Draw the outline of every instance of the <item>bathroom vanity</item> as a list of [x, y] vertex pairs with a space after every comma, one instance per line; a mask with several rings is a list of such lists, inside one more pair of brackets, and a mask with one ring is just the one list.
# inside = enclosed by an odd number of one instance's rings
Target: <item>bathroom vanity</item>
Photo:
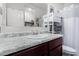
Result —
[[33, 46], [29, 48], [24, 49], [17, 52], [12, 53], [7, 55], [8, 56], [62, 56], [62, 37], [60, 37], [53, 39], [53, 38], [50, 40], [46, 42]]
[[[5, 37], [5, 34], [1, 34], [0, 37], [0, 56], [61, 56], [62, 54], [62, 45], [63, 35], [58, 34], [54, 34], [46, 33], [35, 35], [27, 35], [23, 36], [25, 35], [21, 36], [19, 36], [13, 37], [15, 36], [16, 32], [15, 34], [13, 33], [14, 34], [10, 33], [10, 36], [8, 33], [8, 37]], [[13, 34], [14, 36], [12, 36]]]

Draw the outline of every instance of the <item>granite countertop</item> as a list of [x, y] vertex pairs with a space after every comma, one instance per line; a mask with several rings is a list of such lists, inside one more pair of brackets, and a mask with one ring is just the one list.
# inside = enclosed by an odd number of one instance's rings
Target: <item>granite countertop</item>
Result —
[[24, 49], [29, 48], [36, 45], [41, 44], [45, 42], [47, 42], [51, 40], [53, 40], [57, 38], [62, 37], [62, 35], [58, 34], [40, 34], [40, 36], [47, 35], [47, 37], [39, 38], [41, 39], [34, 39], [36, 38], [33, 39], [28, 37], [34, 37], [34, 35], [24, 36], [19, 37], [5, 38], [0, 38], [0, 56], [7, 55], [11, 53], [13, 53]]

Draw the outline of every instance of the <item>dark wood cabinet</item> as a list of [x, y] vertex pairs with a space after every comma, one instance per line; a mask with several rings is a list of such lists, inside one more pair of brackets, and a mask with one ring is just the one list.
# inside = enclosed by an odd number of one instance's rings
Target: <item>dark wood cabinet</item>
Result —
[[62, 45], [62, 38], [61, 37], [50, 41], [49, 42], [49, 48], [50, 50], [60, 45]]
[[49, 56], [62, 56], [62, 37], [49, 41]]
[[37, 56], [48, 55], [48, 43], [44, 43], [39, 45], [38, 45], [30, 48], [19, 51], [8, 55], [9, 56]]
[[9, 54], [6, 56], [62, 56], [62, 37], [55, 39], [48, 42], [43, 43], [29, 48], [27, 49], [22, 50], [14, 53]]
[[60, 47], [56, 47], [55, 49], [50, 50], [50, 54], [48, 55], [53, 56], [62, 56], [62, 46], [58, 46]]

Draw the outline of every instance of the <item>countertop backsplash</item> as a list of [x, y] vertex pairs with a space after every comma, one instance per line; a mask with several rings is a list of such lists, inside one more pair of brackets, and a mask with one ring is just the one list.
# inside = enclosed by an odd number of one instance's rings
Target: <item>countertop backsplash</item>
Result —
[[17, 32], [10, 32], [0, 33], [0, 38], [4, 38], [13, 37], [24, 36], [31, 35], [35, 35], [39, 34], [48, 33], [48, 32], [46, 28], [42, 28], [40, 27], [38, 28], [30, 28], [25, 31]]

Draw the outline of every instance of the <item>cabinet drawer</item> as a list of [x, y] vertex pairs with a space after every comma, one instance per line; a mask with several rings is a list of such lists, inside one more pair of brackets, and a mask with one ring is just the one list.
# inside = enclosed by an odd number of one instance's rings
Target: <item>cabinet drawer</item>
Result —
[[45, 43], [32, 47], [31, 48], [20, 51], [7, 55], [9, 56], [40, 56], [48, 54], [48, 44], [46, 43]]
[[62, 56], [62, 46], [60, 46], [50, 51], [49, 54], [51, 56]]
[[55, 39], [49, 42], [49, 50], [53, 49], [58, 46], [61, 45], [62, 45], [62, 37]]

